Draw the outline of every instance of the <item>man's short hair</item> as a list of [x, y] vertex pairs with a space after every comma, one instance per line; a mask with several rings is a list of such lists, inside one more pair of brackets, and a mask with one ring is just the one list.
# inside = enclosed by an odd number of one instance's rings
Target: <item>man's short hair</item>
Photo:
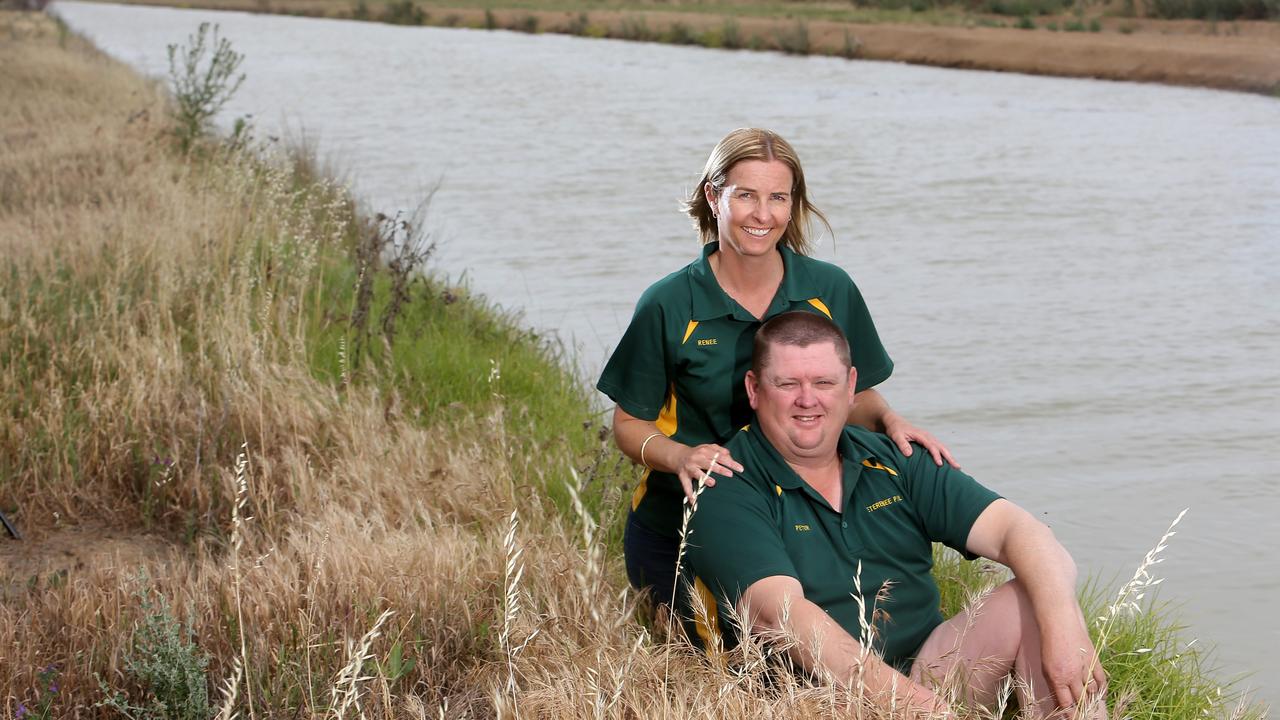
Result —
[[832, 343], [840, 360], [846, 368], [852, 367], [848, 341], [841, 329], [826, 316], [804, 311], [790, 311], [776, 316], [764, 323], [755, 335], [753, 351], [752, 370], [758, 376], [768, 364], [770, 345], [807, 347], [816, 343]]

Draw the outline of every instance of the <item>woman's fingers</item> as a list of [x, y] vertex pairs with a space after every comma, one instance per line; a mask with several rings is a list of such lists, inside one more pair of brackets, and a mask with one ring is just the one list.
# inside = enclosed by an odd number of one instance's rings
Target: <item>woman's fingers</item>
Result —
[[895, 424], [888, 434], [905, 456], [911, 456], [913, 449], [910, 443], [914, 441], [925, 449], [931, 456], [936, 465], [940, 467], [945, 462], [959, 469], [959, 465], [955, 460], [948, 448], [930, 433], [903, 421]]
[[678, 474], [678, 478], [684, 493], [685, 498], [690, 505], [695, 504], [695, 494], [693, 490], [693, 484], [687, 473], [682, 469]]

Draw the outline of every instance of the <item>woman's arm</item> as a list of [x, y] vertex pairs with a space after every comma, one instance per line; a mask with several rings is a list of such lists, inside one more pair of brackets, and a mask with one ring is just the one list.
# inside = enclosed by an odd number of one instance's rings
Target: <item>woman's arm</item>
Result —
[[715, 486], [714, 474], [730, 477], [743, 469], [722, 446], [715, 444], [704, 444], [691, 447], [670, 439], [658, 430], [655, 422], [636, 418], [616, 405], [613, 420], [613, 432], [616, 444], [622, 452], [635, 462], [658, 471], [677, 475], [690, 504], [694, 502], [694, 487], [699, 477], [707, 475], [706, 486]]
[[928, 451], [937, 465], [941, 466], [944, 460], [956, 468], [960, 467], [951, 454], [949, 449], [928, 432], [915, 427], [892, 409], [882, 395], [874, 388], [869, 388], [857, 393], [853, 404], [850, 409], [847, 423], [861, 426], [870, 430], [888, 435], [898, 446], [904, 455], [910, 456], [913, 451], [910, 444], [914, 440]]

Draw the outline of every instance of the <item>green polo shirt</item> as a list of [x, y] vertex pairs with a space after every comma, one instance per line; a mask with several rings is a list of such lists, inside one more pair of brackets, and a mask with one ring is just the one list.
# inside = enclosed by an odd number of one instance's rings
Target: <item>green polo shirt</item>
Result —
[[[806, 598], [821, 607], [856, 639], [862, 634], [854, 579], [861, 561], [861, 596], [865, 604], [865, 620], [876, 627], [874, 649], [884, 660], [906, 672], [916, 650], [942, 620], [939, 591], [932, 576], [932, 542], [941, 542], [963, 553], [973, 522], [999, 496], [948, 464], [939, 468], [922, 448], [906, 458], [885, 435], [847, 426], [838, 444], [843, 466], [842, 512], [838, 511], [796, 474], [755, 426], [740, 431], [726, 446], [746, 469], [736, 482], [720, 482], [703, 492], [690, 524], [686, 555], [688, 579], [707, 601], [715, 601], [719, 613], [714, 623], [691, 623], [691, 636], [706, 643], [712, 633], [719, 633], [728, 648], [736, 644], [736, 634], [726, 610], [736, 604], [744, 590], [762, 578], [779, 575], [798, 578]], [[877, 605], [876, 594], [887, 582], [889, 595]]]
[[[718, 249], [718, 241], [705, 245], [700, 259], [652, 285], [639, 299], [632, 321], [602, 372], [597, 388], [633, 417], [656, 422], [658, 430], [686, 446], [724, 442], [750, 419], [751, 411], [743, 384], [751, 363], [754, 335], [762, 323], [725, 293], [716, 280], [707, 258]], [[779, 245], [784, 265], [784, 277], [763, 321], [786, 311], [803, 310], [826, 315], [839, 325], [850, 342], [853, 363], [858, 370], [858, 391], [874, 386], [889, 378], [894, 365], [882, 345], [860, 292], [843, 268], [798, 254]], [[632, 507], [639, 521], [652, 531], [675, 538], [681, 520], [683, 492], [675, 475], [648, 471], [633, 496]]]

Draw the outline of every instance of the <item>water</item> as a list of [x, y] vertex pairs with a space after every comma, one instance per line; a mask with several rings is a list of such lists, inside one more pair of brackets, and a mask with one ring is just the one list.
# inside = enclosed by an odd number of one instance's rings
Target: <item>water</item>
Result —
[[1180, 510], [1191, 508], [1156, 571], [1189, 626], [1187, 638], [1215, 644], [1226, 674], [1250, 671], [1260, 697], [1280, 703], [1280, 624], [1271, 605], [1280, 580], [1275, 554], [1280, 506], [1280, 251], [1280, 101], [1224, 92], [541, 36], [62, 2], [56, 11], [108, 52], [153, 75], [166, 73], [165, 44], [182, 41], [203, 20], [214, 21], [245, 55], [248, 79], [222, 119], [251, 113], [261, 135], [304, 134], [350, 175], [358, 193], [376, 210], [410, 209], [439, 180], [432, 216], [441, 269], [577, 346], [582, 367], [592, 377], [625, 327], [635, 299], [648, 284], [692, 259], [698, 243], [677, 208], [714, 143], [731, 127], [773, 127], [798, 146], [816, 202], [837, 229], [818, 254], [849, 269], [866, 296], [898, 370], [882, 391], [902, 413], [944, 439], [969, 471], [1048, 521], [1088, 575], [1124, 581]]

